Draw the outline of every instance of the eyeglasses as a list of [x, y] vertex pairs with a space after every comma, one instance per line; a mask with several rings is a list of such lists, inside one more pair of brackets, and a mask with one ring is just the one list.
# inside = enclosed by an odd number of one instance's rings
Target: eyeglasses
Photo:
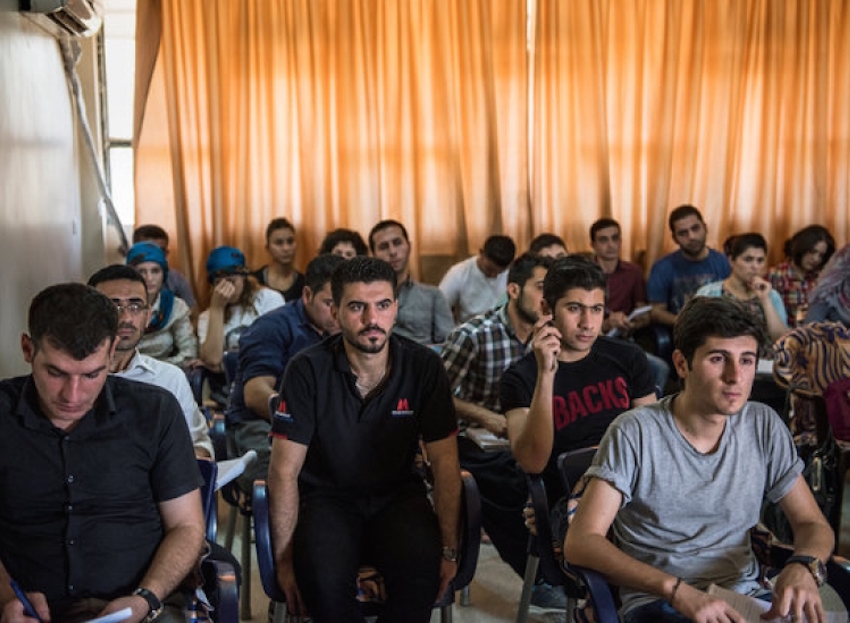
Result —
[[148, 305], [144, 303], [132, 301], [134, 302], [124, 303], [126, 304], [118, 303], [114, 303], [119, 315], [124, 311], [126, 311], [133, 315], [136, 315], [148, 309]]

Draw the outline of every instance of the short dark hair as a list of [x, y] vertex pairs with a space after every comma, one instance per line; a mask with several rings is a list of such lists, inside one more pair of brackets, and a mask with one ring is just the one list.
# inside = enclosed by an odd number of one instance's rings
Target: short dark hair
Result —
[[606, 292], [607, 279], [599, 265], [591, 259], [583, 255], [572, 255], [557, 260], [551, 265], [544, 280], [543, 291], [543, 296], [551, 310], [555, 309], [557, 302], [570, 289], [579, 288], [590, 291], [600, 289]]
[[323, 288], [331, 279], [334, 271], [340, 264], [346, 261], [343, 257], [329, 253], [324, 253], [316, 257], [308, 263], [304, 275], [305, 285], [314, 294]]
[[514, 283], [523, 286], [533, 276], [535, 267], [544, 267], [548, 270], [551, 266], [553, 262], [551, 258], [543, 256], [539, 256], [529, 251], [518, 256], [512, 263], [509, 269], [507, 279], [507, 283]]
[[371, 229], [368, 237], [369, 241], [369, 247], [372, 253], [375, 253], [374, 235], [384, 229], [395, 226], [400, 228], [404, 237], [405, 241], [409, 241], [408, 233], [405, 227], [398, 221], [391, 219], [386, 219], [380, 221], [375, 225]]
[[529, 246], [528, 253], [535, 255], [539, 254], [544, 249], [551, 246], [558, 245], [562, 246], [566, 251], [567, 247], [562, 238], [552, 233], [541, 233], [532, 240]]
[[45, 339], [52, 346], [65, 352], [80, 361], [91, 355], [108, 339], [112, 342], [116, 338], [119, 315], [115, 304], [107, 297], [92, 287], [79, 283], [63, 283], [48, 287], [35, 296], [30, 305], [28, 317], [29, 334], [37, 351]]
[[322, 242], [319, 250], [319, 254], [330, 254], [338, 244], [347, 242], [351, 244], [354, 248], [356, 255], [368, 255], [368, 249], [365, 242], [357, 231], [343, 228], [338, 228], [327, 234]]
[[704, 222], [701, 212], [695, 206], [688, 204], [683, 204], [674, 209], [670, 214], [668, 218], [668, 226], [671, 232], [675, 235], [674, 223], [690, 216], [694, 216], [698, 218], [700, 222]]
[[823, 267], [831, 257], [835, 251], [835, 242], [833, 237], [827, 229], [820, 225], [810, 225], [798, 231], [785, 243], [784, 250], [786, 256], [792, 260], [795, 265], [800, 266], [804, 255], [808, 252], [812, 251], [819, 242], [825, 242], [827, 246], [827, 250], [822, 259], [822, 262], [819, 268]]
[[160, 226], [153, 224], [147, 224], [136, 227], [133, 233], [133, 243], [134, 243], [156, 239], [163, 239], [168, 245], [169, 237], [166, 231]]
[[612, 218], [605, 217], [597, 220], [590, 227], [590, 241], [594, 243], [596, 234], [599, 230], [611, 227], [616, 227], [619, 233], [621, 230], [620, 224]]
[[503, 235], [492, 235], [486, 239], [482, 250], [483, 255], [495, 263], [499, 267], [507, 268], [514, 259], [516, 251], [516, 247], [514, 242], [510, 237]]
[[126, 280], [137, 282], [146, 287], [146, 283], [144, 279], [134, 266], [123, 264], [114, 264], [105, 267], [92, 274], [86, 284], [94, 288], [101, 283], [109, 281]]
[[265, 237], [267, 243], [273, 232], [279, 229], [289, 229], [295, 232], [295, 228], [291, 222], [285, 217], [278, 217], [271, 220], [266, 227]]
[[724, 253], [732, 259], [736, 258], [751, 248], [758, 248], [764, 250], [767, 254], [767, 243], [765, 239], [760, 233], [753, 232], [735, 235], [728, 237], [723, 245]]
[[367, 256], [357, 256], [349, 260], [345, 260], [334, 270], [331, 280], [332, 295], [334, 303], [338, 306], [340, 304], [345, 286], [351, 283], [363, 282], [367, 284], [380, 281], [385, 281], [389, 283], [395, 296], [397, 281], [395, 272], [390, 264], [380, 259]]
[[730, 297], [715, 297], [695, 296], [689, 300], [678, 314], [673, 330], [673, 346], [683, 354], [690, 369], [695, 351], [706, 342], [709, 337], [732, 338], [743, 336], [752, 336], [756, 341], [757, 353], [766, 340], [766, 329], [763, 322], [759, 322], [744, 304]]

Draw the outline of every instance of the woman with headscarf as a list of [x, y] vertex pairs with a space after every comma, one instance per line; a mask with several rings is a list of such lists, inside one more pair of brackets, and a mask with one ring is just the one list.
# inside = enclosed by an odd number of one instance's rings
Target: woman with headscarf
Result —
[[197, 357], [198, 346], [190, 317], [190, 310], [185, 302], [164, 286], [168, 271], [168, 266], [165, 254], [158, 245], [148, 242], [140, 242], [132, 246], [126, 255], [126, 263], [136, 268], [145, 280], [149, 305], [152, 311], [150, 322], [138, 347], [141, 353], [181, 367]]
[[850, 329], [850, 244], [847, 244], [834, 254], [824, 268], [810, 297], [810, 306], [805, 317], [805, 323], [820, 321], [833, 321], [841, 323]]

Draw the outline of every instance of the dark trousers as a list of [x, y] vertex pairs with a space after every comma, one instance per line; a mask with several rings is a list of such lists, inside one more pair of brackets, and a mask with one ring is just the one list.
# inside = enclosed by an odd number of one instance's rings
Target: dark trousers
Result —
[[517, 465], [509, 451], [484, 451], [467, 437], [458, 437], [458, 447], [461, 467], [473, 474], [480, 494], [483, 526], [502, 559], [511, 566], [518, 575], [523, 576], [527, 558], [527, 549], [529, 533], [524, 524], [523, 511], [528, 495], [528, 491], [524, 473]]
[[356, 576], [361, 564], [370, 564], [380, 572], [384, 580], [387, 598], [380, 621], [388, 623], [412, 623], [429, 621], [439, 584], [441, 538], [435, 513], [421, 488], [417, 487], [388, 496], [374, 497], [312, 494], [302, 501], [294, 538], [294, 560], [296, 579], [309, 614], [315, 623], [331, 623], [363, 621], [356, 595]]

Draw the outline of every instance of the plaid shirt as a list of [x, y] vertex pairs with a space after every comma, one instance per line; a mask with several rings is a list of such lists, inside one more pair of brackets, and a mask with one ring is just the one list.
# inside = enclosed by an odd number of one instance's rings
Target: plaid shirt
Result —
[[788, 326], [794, 328], [801, 323], [809, 304], [809, 297], [817, 281], [818, 272], [810, 272], [801, 279], [790, 262], [785, 261], [770, 269], [768, 276], [773, 288], [780, 294], [786, 308], [788, 319]]
[[531, 345], [521, 342], [514, 331], [508, 316], [507, 303], [480, 315], [476, 316], [455, 328], [443, 346], [441, 353], [453, 395], [460, 399], [500, 413], [499, 383], [504, 372], [531, 349]]

